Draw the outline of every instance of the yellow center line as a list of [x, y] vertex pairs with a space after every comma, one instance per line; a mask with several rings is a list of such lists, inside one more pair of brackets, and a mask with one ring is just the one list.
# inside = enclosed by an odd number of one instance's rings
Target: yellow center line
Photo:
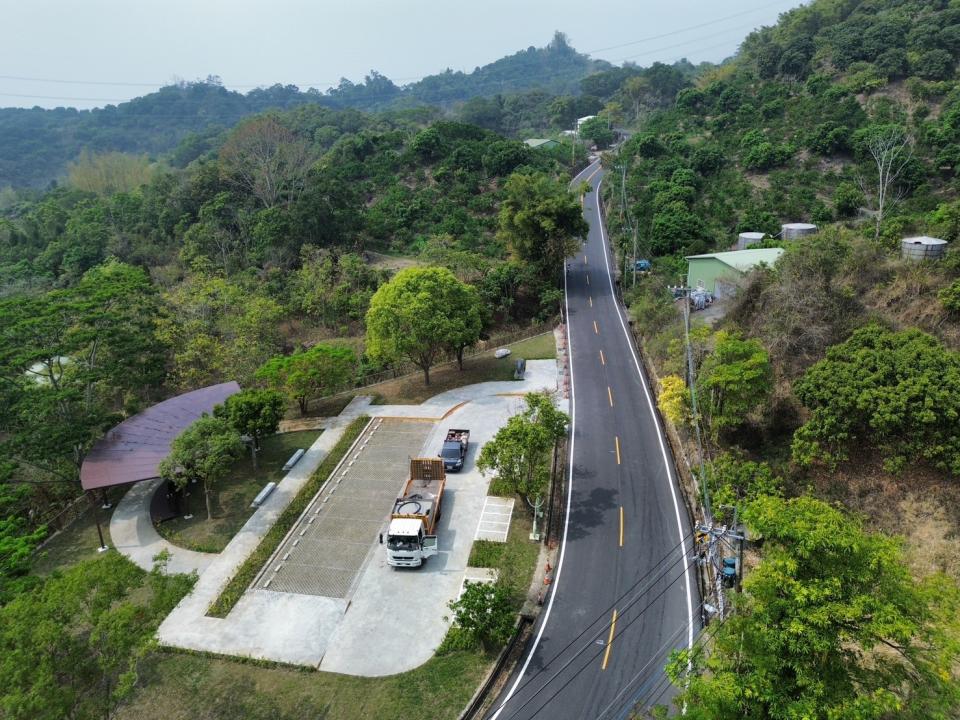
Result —
[[602, 663], [602, 670], [606, 670], [609, 660], [610, 654], [612, 647], [612, 642], [614, 637], [617, 617], [617, 612], [615, 608], [613, 612], [607, 644]]
[[600, 358], [602, 365], [605, 365], [605, 359], [603, 351], [601, 349], [600, 354]]
[[619, 513], [620, 520], [619, 537], [619, 546], [623, 548], [624, 540], [624, 511], [622, 506], [620, 506]]
[[594, 319], [593, 324], [593, 325], [595, 332], [595, 334], [599, 335], [598, 325], [597, 327], [597, 323]]
[[602, 168], [598, 166], [585, 180], [585, 182], [589, 182]]
[[615, 435], [615, 442], [616, 456], [617, 464], [620, 465], [621, 463], [619, 437]]
[[593, 296], [589, 296], [589, 306], [591, 307], [593, 306], [592, 297]]
[[611, 407], [613, 407], [613, 403], [612, 392], [611, 388], [608, 385], [607, 391], [608, 389], [608, 400]]

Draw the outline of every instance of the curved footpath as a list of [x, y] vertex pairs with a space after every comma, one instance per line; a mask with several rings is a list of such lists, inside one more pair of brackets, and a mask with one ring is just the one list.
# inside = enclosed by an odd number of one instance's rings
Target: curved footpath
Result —
[[[340, 415], [320, 423], [325, 431], [220, 554], [195, 553], [171, 545], [157, 534], [150, 521], [149, 502], [155, 483], [143, 483], [133, 488], [118, 506], [110, 525], [114, 546], [142, 567], [151, 568], [153, 555], [166, 548], [171, 554], [168, 572], [199, 572], [194, 590], [178, 604], [157, 630], [161, 645], [317, 667], [323, 670], [365, 676], [389, 675], [414, 669], [431, 658], [449, 626], [447, 602], [459, 592], [488, 484], [475, 468], [476, 452], [521, 405], [524, 393], [558, 388], [556, 360], [530, 360], [524, 380], [482, 383], [441, 393], [420, 405], [370, 405], [370, 397], [356, 397]], [[472, 448], [464, 471], [451, 477], [451, 492], [441, 522], [449, 525], [441, 531], [441, 555], [418, 572], [398, 572], [388, 567], [373, 547], [351, 597], [343, 599], [249, 588], [226, 619], [205, 616], [208, 608], [339, 439], [349, 422], [361, 414], [384, 418], [416, 418], [434, 423], [422, 452], [434, 452], [448, 424], [472, 428]], [[418, 602], [405, 604], [408, 612], [401, 618], [383, 596], [387, 592], [415, 593]]]

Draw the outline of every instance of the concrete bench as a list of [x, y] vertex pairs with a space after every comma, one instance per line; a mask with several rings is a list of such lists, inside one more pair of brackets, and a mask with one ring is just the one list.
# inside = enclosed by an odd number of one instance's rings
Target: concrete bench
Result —
[[269, 482], [258, 494], [252, 502], [251, 507], [257, 508], [262, 505], [277, 486], [277, 482]]
[[285, 472], [289, 470], [302, 458], [306, 451], [303, 449], [298, 449], [285, 464], [281, 470]]

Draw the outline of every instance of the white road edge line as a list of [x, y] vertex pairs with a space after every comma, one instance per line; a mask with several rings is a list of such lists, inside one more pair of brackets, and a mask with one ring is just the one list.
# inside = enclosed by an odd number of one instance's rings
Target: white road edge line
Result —
[[[542, 618], [538, 632], [514, 683], [490, 720], [497, 720], [518, 688], [535, 654], [549, 620], [560, 579], [564, 560], [569, 524], [571, 501], [573, 490], [573, 464], [575, 440], [575, 399], [573, 361], [573, 349], [571, 343], [569, 305], [569, 299], [567, 291], [567, 276], [566, 261], [564, 261], [564, 295], [566, 315], [567, 354], [570, 374], [570, 408], [571, 426], [569, 456], [568, 495], [566, 505], [563, 536], [561, 542], [560, 551], [546, 609]], [[570, 184], [577, 182], [580, 177], [600, 161], [590, 164], [576, 176]]]
[[[647, 402], [651, 417], [657, 429], [658, 441], [668, 476], [669, 486], [674, 507], [681, 547], [681, 555], [687, 558], [687, 546], [683, 529], [677, 494], [675, 489], [676, 481], [664, 443], [664, 433], [656, 414], [646, 380], [642, 371], [633, 341], [624, 321], [622, 310], [617, 300], [612, 278], [612, 274], [607, 247], [608, 243], [600, 210], [599, 192], [603, 178], [601, 178], [594, 193], [597, 213], [599, 220], [604, 255], [611, 295], [622, 328], [630, 348]], [[693, 611], [689, 565], [685, 564], [684, 568], [688, 613], [688, 649], [692, 647], [694, 640], [694, 632]]]

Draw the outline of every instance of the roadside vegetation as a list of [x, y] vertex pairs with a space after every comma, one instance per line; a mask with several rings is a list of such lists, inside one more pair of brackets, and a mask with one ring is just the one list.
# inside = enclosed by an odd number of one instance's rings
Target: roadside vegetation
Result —
[[[625, 289], [639, 335], [660, 379], [659, 407], [677, 428], [695, 469], [701, 459], [695, 430], [699, 428], [705, 472], [696, 474], [712, 495], [719, 522], [732, 522], [733, 505], [759, 547], [747, 556], [747, 570], [730, 618], [709, 628], [700, 653], [676, 656], [668, 669], [681, 691], [676, 700], [693, 717], [951, 717], [958, 709], [957, 565], [948, 560], [957, 543], [942, 518], [957, 512], [958, 381], [960, 326], [953, 302], [960, 264], [955, 247], [938, 263], [901, 261], [899, 240], [915, 234], [957, 241], [956, 131], [959, 10], [941, 2], [819, 2], [784, 13], [777, 25], [750, 34], [735, 59], [679, 87], [671, 106], [643, 114], [633, 135], [607, 163], [623, 169], [607, 181], [608, 217], [624, 264], [633, 256], [633, 227], [653, 270]], [[737, 294], [704, 322], [693, 312], [689, 334], [668, 287], [684, 283], [687, 255], [729, 249], [744, 230], [769, 234], [762, 245], [785, 248], [778, 262], [742, 277]], [[776, 237], [783, 222], [818, 223], [819, 235], [791, 241]]]

